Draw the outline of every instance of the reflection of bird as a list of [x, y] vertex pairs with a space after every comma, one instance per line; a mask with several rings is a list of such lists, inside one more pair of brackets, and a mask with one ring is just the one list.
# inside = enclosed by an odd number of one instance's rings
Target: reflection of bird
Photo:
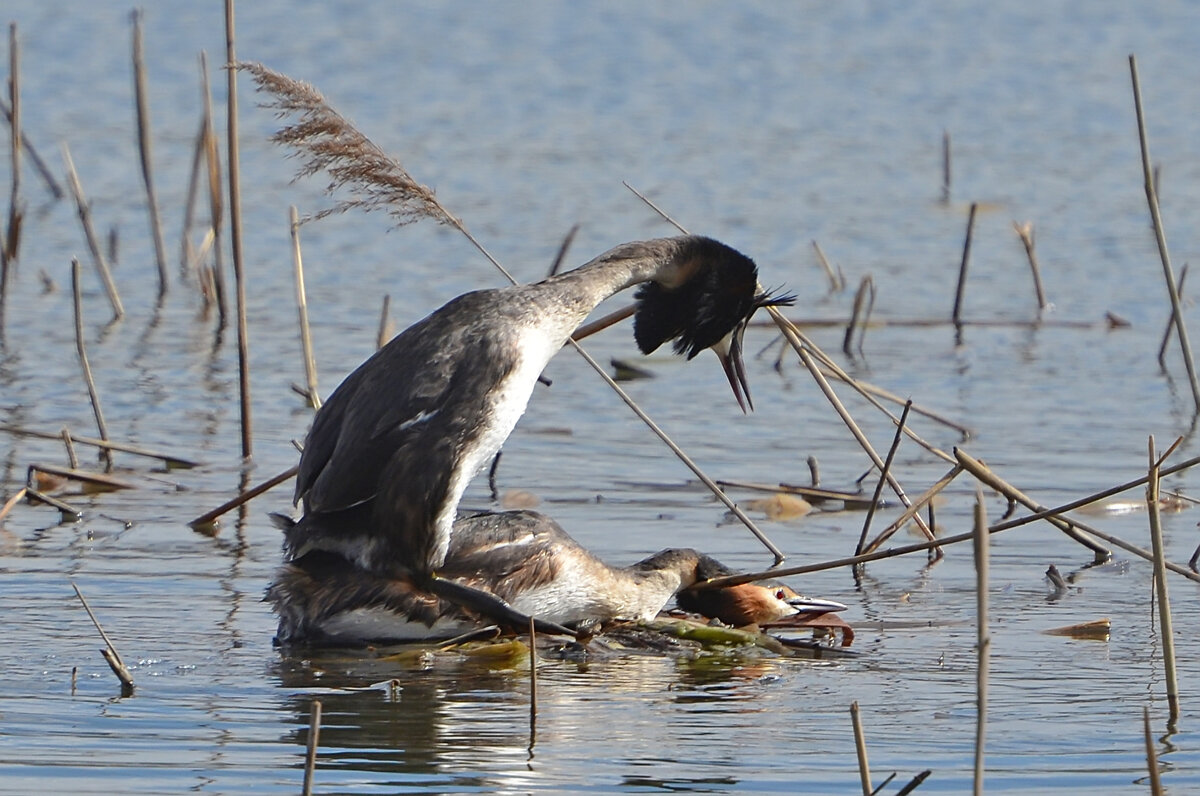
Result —
[[[846, 606], [835, 601], [805, 597], [784, 584], [776, 581], [757, 581], [759, 582], [709, 589], [692, 589], [686, 587], [676, 595], [676, 603], [683, 610], [718, 619], [727, 624], [737, 627], [753, 624], [766, 624], [802, 614], [813, 615], [844, 610]], [[709, 556], [702, 556], [697, 568], [697, 581], [735, 574], [732, 570]]]
[[738, 251], [708, 238], [688, 236], [622, 244], [572, 271], [533, 284], [478, 291], [460, 296], [397, 336], [346, 378], [317, 413], [299, 464], [295, 500], [304, 502], [305, 518], [287, 534], [286, 547], [291, 560], [316, 550], [337, 554], [361, 569], [386, 577], [410, 575], [435, 592], [458, 601], [469, 596], [437, 576], [453, 540], [455, 511], [468, 482], [497, 452], [524, 411], [538, 375], [576, 327], [604, 298], [638, 284], [635, 340], [646, 354], [668, 341], [690, 358], [708, 346], [718, 352], [739, 404], [749, 399], [741, 356], [741, 337], [748, 319], [759, 306], [791, 302], [758, 292], [756, 264]]
[[[441, 576], [499, 597], [515, 610], [556, 624], [603, 623], [615, 619], [648, 620], [654, 617], [678, 590], [696, 582], [700, 554], [690, 549], [668, 549], [628, 567], [612, 568], [583, 548], [553, 520], [534, 511], [477, 514], [460, 518], [454, 525], [446, 558], [439, 571]], [[364, 569], [336, 553], [317, 550], [284, 565], [266, 596], [279, 616], [279, 643], [356, 643], [447, 638], [480, 626], [453, 601], [442, 599], [417, 586], [412, 578], [381, 575]], [[272, 516], [289, 532], [295, 522], [281, 515]]]

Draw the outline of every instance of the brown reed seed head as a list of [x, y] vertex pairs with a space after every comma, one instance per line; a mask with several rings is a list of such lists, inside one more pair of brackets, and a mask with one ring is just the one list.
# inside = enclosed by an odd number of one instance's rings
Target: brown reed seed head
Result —
[[263, 107], [275, 109], [280, 118], [295, 117], [294, 121], [272, 136], [273, 142], [289, 147], [303, 162], [296, 179], [324, 172], [332, 178], [325, 192], [332, 196], [341, 188], [354, 195], [315, 215], [319, 218], [353, 209], [384, 210], [401, 226], [426, 218], [461, 228], [461, 223], [440, 204], [431, 189], [417, 182], [399, 162], [389, 156], [329, 105], [317, 89], [310, 84], [295, 80], [255, 62], [239, 62], [234, 67], [250, 74], [259, 90], [273, 96], [275, 101], [263, 103]]

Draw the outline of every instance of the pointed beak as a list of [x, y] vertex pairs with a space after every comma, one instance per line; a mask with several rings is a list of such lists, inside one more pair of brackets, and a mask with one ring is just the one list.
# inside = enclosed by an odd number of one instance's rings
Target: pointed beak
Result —
[[745, 329], [745, 323], [738, 325], [731, 333], [712, 346], [712, 350], [717, 354], [738, 403], [744, 413], [754, 408], [747, 382], [742, 354], [743, 348], [742, 341]]
[[787, 599], [788, 604], [796, 608], [799, 613], [823, 613], [836, 612], [845, 610], [847, 606], [835, 601], [816, 598], [811, 598], [803, 596], [798, 596], [793, 598]]

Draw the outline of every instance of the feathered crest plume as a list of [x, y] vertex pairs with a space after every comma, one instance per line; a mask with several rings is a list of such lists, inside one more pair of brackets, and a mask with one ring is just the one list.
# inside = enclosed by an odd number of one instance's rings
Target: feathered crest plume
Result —
[[289, 147], [302, 162], [297, 179], [325, 171], [331, 179], [325, 192], [333, 197], [341, 188], [349, 191], [351, 198], [339, 199], [335, 205], [316, 214], [319, 218], [353, 209], [384, 210], [401, 226], [426, 218], [463, 229], [461, 221], [448, 212], [435, 197], [433, 190], [415, 180], [399, 162], [388, 155], [331, 107], [315, 87], [272, 70], [257, 62], [238, 62], [236, 68], [251, 75], [259, 91], [269, 93], [275, 99], [262, 105], [275, 110], [280, 118], [290, 117], [295, 120], [271, 136], [273, 142]]

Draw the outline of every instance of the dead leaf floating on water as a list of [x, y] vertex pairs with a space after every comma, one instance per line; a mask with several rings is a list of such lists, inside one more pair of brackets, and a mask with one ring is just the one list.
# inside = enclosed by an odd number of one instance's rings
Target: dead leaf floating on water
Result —
[[1048, 635], [1063, 636], [1083, 640], [1093, 640], [1108, 641], [1111, 627], [1110, 618], [1103, 618], [1097, 620], [1041, 631]]
[[762, 511], [769, 520], [788, 520], [804, 516], [811, 512], [812, 504], [800, 497], [785, 493], [777, 493], [768, 498], [750, 500], [745, 505], [750, 511]]

